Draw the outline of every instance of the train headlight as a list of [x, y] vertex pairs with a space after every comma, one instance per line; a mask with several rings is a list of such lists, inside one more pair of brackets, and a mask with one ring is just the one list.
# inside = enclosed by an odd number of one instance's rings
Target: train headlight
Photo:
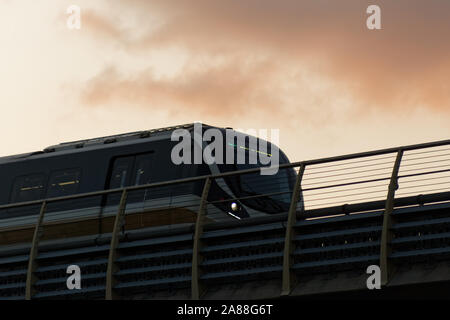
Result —
[[237, 203], [233, 202], [231, 205], [232, 212], [233, 211], [237, 211], [238, 210], [238, 206]]

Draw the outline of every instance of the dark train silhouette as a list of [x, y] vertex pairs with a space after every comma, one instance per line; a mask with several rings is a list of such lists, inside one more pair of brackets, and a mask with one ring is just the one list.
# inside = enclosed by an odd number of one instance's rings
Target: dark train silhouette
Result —
[[[221, 173], [264, 166], [260, 162], [253, 164], [205, 164], [174, 164], [171, 158], [172, 149], [179, 142], [171, 140], [172, 131], [183, 128], [193, 134], [194, 124], [174, 127], [136, 132], [99, 138], [65, 143], [49, 147], [41, 151], [0, 158], [0, 205], [38, 200], [124, 187]], [[213, 180], [207, 201], [214, 203], [215, 210], [209, 210], [211, 219], [216, 220], [231, 216], [240, 219], [255, 215], [273, 214], [287, 211], [296, 174], [293, 169], [284, 169], [273, 175], [263, 175], [256, 173], [238, 176], [230, 176]], [[126, 211], [138, 210], [175, 205], [188, 207], [201, 197], [204, 180], [129, 192]], [[103, 216], [112, 215], [116, 212], [121, 193], [116, 194], [61, 201], [49, 204], [46, 216], [47, 221], [88, 218], [96, 215]], [[39, 206], [4, 209], [0, 211], [0, 227], [7, 227], [35, 222]], [[224, 143], [224, 152], [234, 152], [234, 158], [239, 148], [244, 149], [247, 160], [252, 150], [248, 144], [250, 138], [256, 138], [233, 131], [236, 136], [234, 143]], [[280, 149], [279, 154], [279, 164], [290, 162]], [[202, 132], [214, 127], [225, 134], [227, 129], [202, 125]], [[267, 154], [276, 148], [268, 143]], [[272, 196], [254, 197], [266, 193], [276, 193]], [[243, 146], [238, 145], [240, 141], [245, 141]], [[196, 143], [192, 140], [193, 149]]]

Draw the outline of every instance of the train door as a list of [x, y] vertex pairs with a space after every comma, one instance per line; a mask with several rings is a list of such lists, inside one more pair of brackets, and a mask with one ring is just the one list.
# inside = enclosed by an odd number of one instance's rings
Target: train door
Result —
[[[143, 184], [151, 183], [151, 175], [152, 157], [153, 153], [148, 153], [144, 154], [134, 155], [115, 158], [112, 163], [110, 169], [109, 180], [107, 183], [107, 189], [114, 189]], [[127, 203], [143, 201], [145, 196], [145, 190], [137, 190], [129, 192], [127, 199]], [[120, 202], [121, 193], [109, 195], [107, 197], [106, 205], [116, 205]]]
[[[152, 182], [151, 172], [153, 161], [153, 155], [151, 152], [146, 154], [136, 155], [134, 158], [134, 166], [130, 176], [132, 180], [131, 181], [130, 185], [134, 186], [148, 184]], [[140, 190], [134, 190], [129, 193], [127, 199], [127, 203], [142, 202], [145, 200], [148, 190], [146, 189], [142, 189]]]

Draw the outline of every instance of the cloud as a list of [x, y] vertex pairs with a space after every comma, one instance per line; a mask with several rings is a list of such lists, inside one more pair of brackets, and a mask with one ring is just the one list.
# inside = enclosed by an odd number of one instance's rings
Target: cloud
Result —
[[282, 102], [278, 97], [270, 94], [270, 88], [276, 86], [275, 81], [279, 76], [279, 67], [276, 63], [264, 60], [250, 60], [245, 63], [240, 59], [231, 59], [223, 63], [209, 66], [191, 64], [183, 69], [178, 76], [169, 78], [157, 78], [150, 68], [134, 76], [127, 76], [121, 73], [112, 65], [88, 81], [81, 97], [83, 103], [90, 105], [107, 105], [113, 102], [126, 103], [149, 108], [162, 107], [173, 113], [178, 112], [184, 107], [189, 106], [188, 110], [199, 115], [206, 113], [213, 113], [220, 118], [226, 115], [242, 115], [255, 110], [266, 112], [279, 107]]
[[[177, 46], [186, 49], [195, 64], [199, 55], [210, 61], [220, 57], [228, 61], [219, 67], [209, 62], [199, 69], [188, 68], [182, 69], [183, 76], [167, 79], [157, 78], [149, 69], [133, 77], [126, 76], [126, 70], [107, 69], [89, 82], [81, 97], [90, 105], [97, 105], [106, 101], [127, 100], [139, 105], [167, 105], [190, 108], [199, 112], [212, 108], [219, 117], [228, 111], [245, 112], [257, 108], [270, 112], [270, 108], [297, 108], [300, 103], [284, 105], [286, 94], [297, 100], [308, 99], [307, 94], [326, 95], [331, 99], [340, 97], [340, 92], [350, 93], [353, 105], [361, 112], [373, 109], [403, 112], [411, 108], [424, 107], [436, 112], [450, 111], [450, 21], [448, 17], [450, 2], [443, 0], [432, 0], [425, 2], [419, 0], [377, 1], [382, 11], [382, 30], [371, 31], [366, 28], [366, 8], [372, 1], [349, 0], [337, 1], [316, 0], [301, 1], [239, 0], [217, 1], [199, 0], [195, 2], [184, 0], [171, 1], [163, 0], [129, 0], [116, 3], [117, 12], [128, 11], [138, 12], [137, 17], [148, 30], [136, 36], [131, 29], [119, 26], [114, 17], [107, 17], [98, 12], [90, 12], [85, 21], [88, 29], [95, 38], [119, 44], [131, 54], [148, 52], [155, 49]], [[326, 84], [323, 90], [299, 90], [300, 85], [311, 85], [304, 81], [292, 86], [293, 77], [283, 77], [283, 73], [293, 70], [300, 72], [306, 67], [319, 77], [318, 85], [325, 80], [334, 83], [333, 88]], [[162, 23], [151, 29], [144, 18], [154, 13], [162, 18]], [[255, 62], [255, 57], [263, 56], [264, 60]], [[321, 104], [327, 101], [319, 97]]]
[[119, 38], [123, 41], [125, 40], [124, 34], [122, 36], [122, 31], [115, 25], [113, 21], [111, 21], [106, 17], [102, 15], [97, 14], [94, 10], [84, 10], [82, 18], [83, 18], [83, 28], [86, 28], [92, 32], [94, 32], [96, 36], [108, 38], [112, 39]]

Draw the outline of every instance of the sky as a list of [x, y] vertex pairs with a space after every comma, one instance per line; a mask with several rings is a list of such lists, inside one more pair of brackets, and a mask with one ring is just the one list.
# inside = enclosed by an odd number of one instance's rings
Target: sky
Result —
[[[40, 150], [57, 143], [200, 121], [212, 125], [245, 129], [279, 129], [279, 143], [292, 162], [450, 138], [450, 0], [370, 0], [226, 0], [126, 0], [105, 1], [70, 0], [0, 0], [0, 106], [2, 111], [0, 156]], [[369, 30], [366, 25], [368, 5], [378, 5], [381, 10], [381, 30]], [[69, 29], [67, 9], [71, 4], [81, 8], [81, 29]]]

